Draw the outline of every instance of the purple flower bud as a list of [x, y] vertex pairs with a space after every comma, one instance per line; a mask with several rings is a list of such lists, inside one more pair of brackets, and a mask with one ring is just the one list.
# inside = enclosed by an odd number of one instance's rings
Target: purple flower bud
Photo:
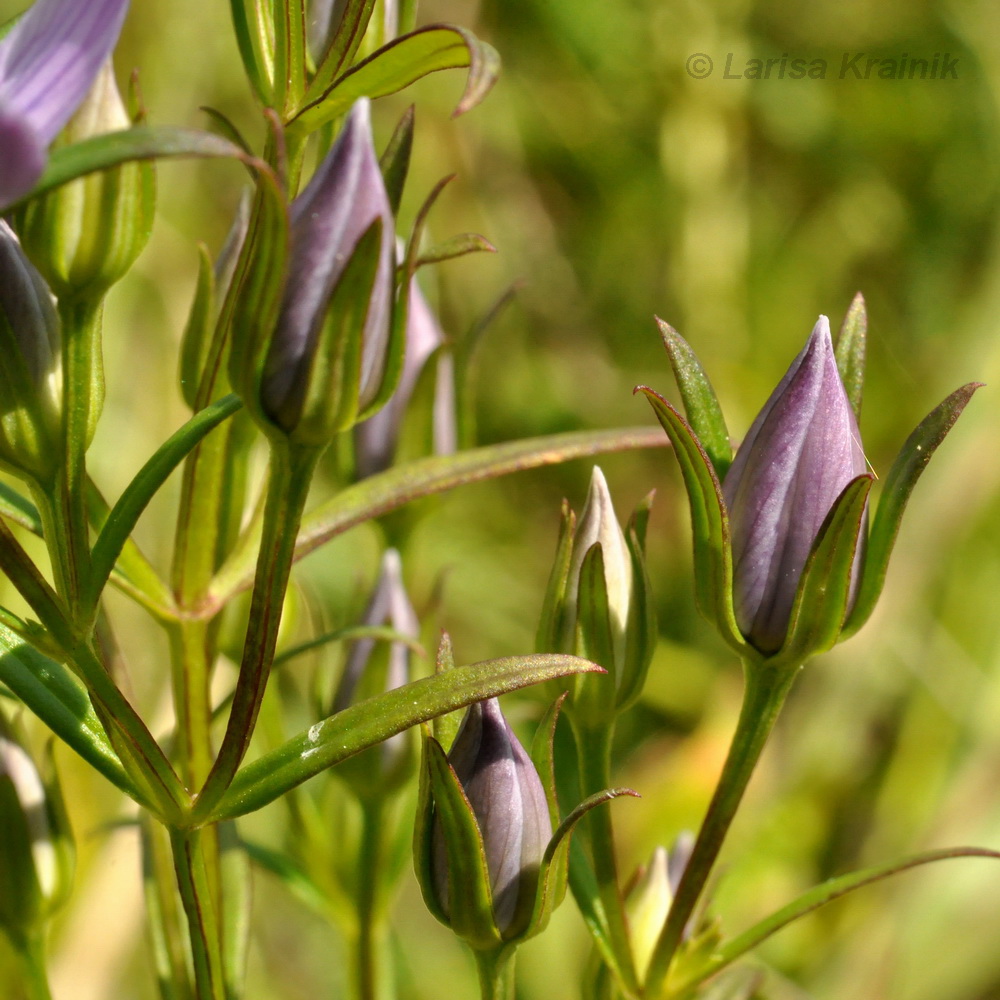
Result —
[[[355, 464], [358, 478], [364, 478], [389, 468], [393, 461], [406, 412], [422, 372], [429, 359], [445, 340], [445, 335], [414, 278], [411, 283], [404, 363], [398, 386], [387, 404], [373, 416], [355, 426]], [[454, 386], [450, 354], [439, 356], [434, 395], [432, 421], [434, 454], [450, 454], [456, 450], [456, 428]]]
[[[507, 939], [521, 932], [533, 906], [541, 862], [553, 832], [544, 788], [532, 762], [505, 719], [496, 698], [470, 705], [449, 754], [448, 759], [462, 786], [481, 833], [490, 880], [494, 921], [501, 934]], [[437, 896], [444, 909], [448, 909], [448, 868], [443, 836], [437, 831], [434, 870]]]
[[738, 451], [722, 485], [729, 516], [732, 544], [735, 616], [743, 634], [760, 652], [773, 653], [781, 647], [787, 630], [799, 580], [821, 526], [846, 485], [867, 470], [857, 423], [837, 368], [828, 319], [821, 315], [808, 341], [755, 420]]
[[103, 62], [108, 58], [118, 38], [128, 6], [128, 0], [37, 0], [0, 43], [0, 208], [28, 194], [41, 174], [45, 163], [46, 149], [85, 97]]
[[373, 144], [369, 100], [360, 98], [354, 105], [338, 139], [304, 190], [291, 205], [291, 244], [288, 275], [277, 325], [267, 356], [260, 396], [264, 410], [280, 426], [290, 430], [299, 423], [330, 298], [360, 238], [378, 219], [383, 223], [378, 262], [363, 329], [355, 334], [361, 338], [357, 392], [359, 412], [371, 404], [379, 392], [385, 369], [394, 286], [394, 221]]

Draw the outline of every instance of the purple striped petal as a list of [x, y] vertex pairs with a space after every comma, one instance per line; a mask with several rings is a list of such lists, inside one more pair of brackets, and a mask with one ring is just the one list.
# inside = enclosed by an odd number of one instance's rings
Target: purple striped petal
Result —
[[730, 520], [733, 557], [735, 614], [742, 633], [762, 652], [775, 652], [784, 640], [799, 580], [822, 523], [848, 482], [867, 470], [856, 421], [837, 368], [828, 320], [821, 315], [805, 347], [772, 394], [746, 436], [722, 485]]
[[100, 68], [111, 53], [118, 38], [128, 7], [128, 0], [37, 0], [0, 43], [0, 207], [28, 193], [44, 167], [43, 152], [81, 104]]

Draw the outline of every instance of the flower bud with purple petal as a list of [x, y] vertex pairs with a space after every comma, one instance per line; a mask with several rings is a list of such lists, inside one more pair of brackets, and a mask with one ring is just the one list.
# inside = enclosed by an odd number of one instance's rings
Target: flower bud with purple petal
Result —
[[[552, 825], [545, 791], [534, 765], [505, 719], [496, 698], [470, 705], [449, 753], [448, 762], [461, 785], [479, 831], [489, 877], [493, 922], [502, 939], [514, 938], [525, 931], [533, 911], [543, 858], [552, 836]], [[451, 907], [451, 893], [464, 888], [450, 885], [451, 866], [443, 833], [437, 824], [433, 841], [433, 866], [434, 888], [440, 908], [447, 914]]]
[[450, 454], [455, 451], [457, 437], [454, 380], [451, 354], [439, 351], [446, 339], [437, 318], [426, 301], [415, 279], [411, 279], [404, 362], [397, 387], [386, 405], [370, 418], [356, 425], [354, 429], [355, 463], [357, 478], [365, 478], [389, 468], [393, 463], [405, 424], [405, 420], [423, 371], [436, 355], [436, 369], [433, 373], [434, 379], [430, 442], [434, 454]]
[[8, 224], [0, 218], [0, 402], [0, 463], [16, 473], [40, 482], [50, 481], [58, 464], [61, 421], [61, 399], [60, 324], [51, 293], [41, 276], [24, 254], [17, 237]]
[[[824, 521], [848, 484], [867, 470], [857, 422], [839, 373], [827, 317], [820, 316], [805, 347], [792, 364], [751, 426], [722, 483], [732, 540], [734, 611], [742, 634], [761, 652], [774, 653], [784, 642], [802, 573]], [[861, 549], [855, 552], [853, 592]]]
[[37, 0], [0, 42], [0, 209], [27, 195], [40, 177], [45, 165], [47, 148], [83, 100], [118, 39], [128, 6], [127, 0]]
[[[366, 698], [401, 687], [411, 681], [413, 650], [408, 643], [398, 640], [386, 642], [365, 636], [353, 643], [333, 698], [332, 715]], [[352, 757], [335, 769], [334, 773], [349, 784], [360, 798], [380, 797], [399, 787], [413, 774], [416, 760], [414, 731], [407, 731], [391, 737], [380, 744]], [[400, 555], [395, 549], [387, 549], [383, 557], [380, 575], [360, 622], [362, 626], [387, 627], [414, 643], [419, 637], [419, 622], [404, 585]]]
[[289, 260], [278, 320], [268, 346], [259, 388], [260, 407], [268, 421], [289, 436], [305, 443], [325, 444], [335, 432], [350, 427], [376, 404], [387, 367], [394, 293], [395, 248], [394, 221], [372, 139], [369, 100], [360, 98], [354, 105], [334, 146], [291, 206]]

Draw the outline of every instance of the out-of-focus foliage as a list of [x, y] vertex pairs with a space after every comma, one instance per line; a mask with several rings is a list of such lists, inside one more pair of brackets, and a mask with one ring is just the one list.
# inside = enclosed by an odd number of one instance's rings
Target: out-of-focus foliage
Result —
[[[431, 0], [418, 18], [467, 24], [502, 53], [505, 73], [485, 104], [457, 122], [448, 120], [461, 80], [445, 76], [418, 84], [416, 149], [404, 217], [440, 175], [459, 170], [431, 223], [442, 234], [476, 229], [501, 250], [441, 266], [425, 284], [450, 336], [462, 335], [514, 280], [519, 294], [484, 337], [478, 356], [476, 418], [481, 442], [572, 428], [652, 422], [633, 384], [673, 389], [652, 314], [667, 318], [695, 348], [718, 390], [738, 438], [822, 311], [837, 324], [856, 290], [864, 291], [870, 315], [868, 380], [861, 422], [872, 467], [881, 475], [910, 427], [962, 381], [1000, 382], [1000, 10], [984, 0], [903, 3], [647, 0]], [[1000, 586], [1000, 404], [991, 384], [974, 401], [916, 490], [878, 612], [863, 632], [804, 672], [727, 846], [716, 909], [733, 932], [830, 874], [919, 849], [965, 842], [1000, 847], [1000, 653], [995, 596]], [[645, 798], [614, 803], [626, 870], [700, 819], [738, 709], [739, 670], [693, 609], [687, 517], [673, 461], [662, 451], [602, 459], [617, 506], [624, 511], [657, 487], [648, 551], [662, 634], [644, 699], [621, 724], [622, 778]], [[952, 861], [860, 893], [781, 933], [759, 955], [774, 971], [769, 997], [983, 1000], [1000, 995], [1000, 874], [983, 861]], [[564, 495], [581, 504], [590, 468], [577, 463], [463, 490], [424, 509], [406, 553], [417, 611], [433, 606], [466, 661], [531, 649]], [[108, 404], [92, 450], [97, 480], [114, 497], [159, 440], [184, 419], [180, 396], [149, 388], [170, 378], [197, 271], [196, 239], [218, 249], [237, 203], [238, 166], [191, 162], [159, 166], [159, 215], [149, 248], [108, 305]], [[53, 944], [56, 995], [152, 997], [148, 963], [133, 953], [141, 917], [131, 833], [102, 830], [115, 796], [64, 754], [70, 811], [82, 845], [78, 891]], [[243, 82], [224, 0], [134, 3], [116, 63], [121, 81], [135, 65], [151, 122], [208, 126], [198, 105], [215, 105], [257, 138], [263, 128]], [[272, 879], [260, 875], [248, 996], [261, 1000], [337, 995], [342, 985], [337, 938]], [[474, 995], [474, 972], [408, 883], [396, 912], [395, 939], [409, 999]], [[575, 998], [589, 946], [570, 905], [522, 953], [520, 973], [525, 1000]], [[367, 528], [339, 541], [303, 566], [316, 594], [333, 602], [360, 593], [377, 569], [376, 540]], [[843, 58], [861, 52], [878, 59], [953, 57], [957, 79], [838, 79]], [[138, 699], [155, 706], [165, 674], [142, 617], [124, 607]], [[729, 52], [733, 76], [751, 59], [828, 60], [826, 80], [724, 78]], [[173, 512], [167, 495], [139, 525], [139, 539], [163, 562], [156, 522]], [[387, 98], [373, 107], [378, 143], [386, 142], [402, 103]], [[261, 839], [276, 838], [282, 811], [274, 806], [246, 824]], [[713, 74], [697, 80], [684, 67], [694, 52], [711, 56]], [[100, 894], [119, 900], [111, 948]], [[0, 22], [24, 5], [0, 0]]]

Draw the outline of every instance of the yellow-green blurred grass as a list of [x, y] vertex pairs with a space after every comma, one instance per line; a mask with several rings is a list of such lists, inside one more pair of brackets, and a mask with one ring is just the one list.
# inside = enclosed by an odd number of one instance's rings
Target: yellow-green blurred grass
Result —
[[[506, 73], [486, 104], [454, 123], [445, 117], [460, 88], [456, 73], [418, 84], [418, 133], [406, 214], [441, 174], [460, 172], [431, 221], [436, 236], [478, 229], [497, 244], [501, 254], [447, 264], [426, 281], [452, 335], [464, 331], [510, 282], [523, 281], [517, 300], [483, 343], [477, 417], [483, 442], [576, 427], [651, 422], [630, 388], [639, 381], [673, 392], [652, 316], [658, 312], [689, 338], [715, 380], [737, 439], [822, 311], [837, 323], [856, 289], [866, 293], [871, 318], [869, 375], [862, 424], [869, 458], [880, 475], [915, 422], [959, 383], [1000, 377], [1000, 272], [996, 231], [1000, 15], [987, 3], [786, 6], [772, 3], [437, 2], [424, 6], [420, 19], [467, 23], [502, 51]], [[1000, 698], [995, 597], [1000, 582], [996, 389], [979, 393], [919, 484], [901, 534], [882, 605], [863, 635], [807, 668], [754, 783], [724, 859], [718, 907], [727, 929], [738, 930], [828, 874], [922, 848], [961, 843], [1000, 847]], [[622, 516], [652, 487], [658, 488], [650, 545], [665, 641], [654, 665], [646, 713], [624, 726], [635, 746], [621, 773], [645, 798], [616, 804], [624, 870], [701, 817], [737, 709], [739, 668], [694, 615], [684, 500], [668, 452], [610, 458], [604, 463]], [[1000, 991], [998, 870], [983, 861], [954, 861], [842, 901], [768, 943], [761, 955], [813, 996], [930, 1000], [984, 1000]], [[243, 177], [234, 165], [186, 162], [160, 168], [160, 213], [151, 246], [108, 304], [108, 409], [92, 453], [95, 476], [112, 497], [185, 414], [174, 382], [176, 347], [193, 286], [196, 240], [219, 247]], [[529, 650], [563, 494], [581, 505], [588, 469], [577, 464], [470, 489], [429, 508], [406, 557], [418, 605], [446, 572], [441, 622], [454, 631], [460, 659]], [[262, 127], [242, 84], [225, 2], [134, 4], [117, 64], [121, 80], [137, 65], [151, 121], [203, 126], [202, 103], [221, 107], [257, 141]], [[718, 78], [725, 55], [830, 57], [850, 49], [888, 56], [950, 51], [960, 57], [957, 81], [728, 81]], [[342, 980], [315, 958], [302, 962], [285, 934], [321, 949], [326, 935], [298, 904], [277, 905], [281, 889], [263, 877], [249, 998], [310, 995]], [[56, 963], [82, 954], [76, 929], [108, 924], [89, 893], [109, 871], [101, 825], [122, 810], [68, 759], [73, 815], [85, 843], [78, 895], [55, 936]], [[414, 980], [403, 995], [429, 998], [472, 989], [471, 967], [421, 906], [414, 885], [405, 887], [396, 925]], [[586, 959], [585, 938], [573, 913], [564, 913], [524, 960], [524, 997], [573, 996], [572, 979]], [[303, 570], [325, 594], [347, 596], [375, 571], [370, 537], [312, 557]], [[161, 646], [143, 618], [120, 610], [146, 706], [153, 712], [166, 679]], [[103, 956], [77, 979], [109, 984], [103, 995], [152, 996], [142, 959]], [[165, 568], [173, 514], [173, 483], [138, 528], [143, 547]], [[717, 73], [705, 81], [686, 76], [683, 62], [693, 51], [713, 54]], [[384, 138], [408, 95], [377, 108], [377, 129]], [[130, 928], [140, 915], [132, 902], [119, 919]], [[281, 934], [265, 925], [280, 910]], [[546, 946], [558, 952], [558, 982]]]

